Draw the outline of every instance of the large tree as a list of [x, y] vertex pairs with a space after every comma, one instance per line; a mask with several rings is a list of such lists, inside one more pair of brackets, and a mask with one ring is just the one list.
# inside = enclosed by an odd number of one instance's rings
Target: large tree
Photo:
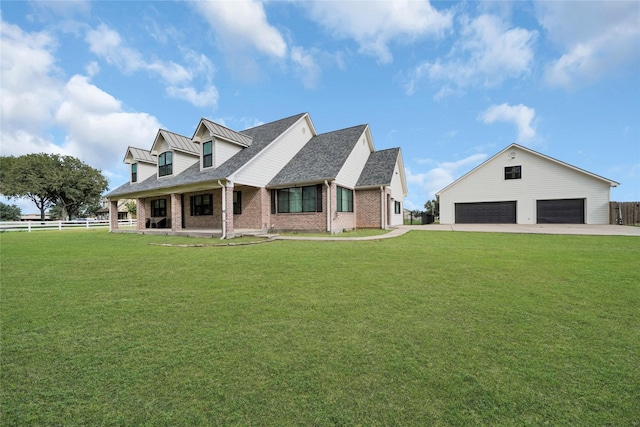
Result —
[[70, 156], [65, 156], [60, 158], [61, 178], [60, 184], [57, 190], [57, 198], [56, 203], [63, 208], [68, 219], [84, 214], [98, 205], [99, 207], [100, 196], [108, 187], [108, 181], [99, 170], [85, 164], [78, 159]]
[[0, 192], [8, 197], [26, 197], [33, 201], [41, 212], [41, 219], [45, 220], [45, 210], [55, 204], [63, 209], [63, 217], [68, 218], [75, 217], [86, 209], [99, 203], [100, 194], [108, 188], [108, 182], [101, 172], [71, 156], [61, 156], [57, 154], [41, 154], [29, 154], [18, 157], [2, 157], [0, 165]]
[[0, 193], [9, 198], [27, 198], [34, 202], [41, 214], [41, 220], [45, 220], [45, 211], [56, 201], [60, 180], [60, 174], [58, 156], [41, 153], [39, 154], [29, 154], [18, 157], [0, 157]]
[[439, 217], [439, 198], [437, 197], [438, 198], [431, 200], [429, 200], [425, 203], [424, 207], [427, 212], [431, 214], [435, 217]]
[[16, 205], [11, 205], [0, 202], [0, 221], [19, 221], [21, 218], [21, 208]]

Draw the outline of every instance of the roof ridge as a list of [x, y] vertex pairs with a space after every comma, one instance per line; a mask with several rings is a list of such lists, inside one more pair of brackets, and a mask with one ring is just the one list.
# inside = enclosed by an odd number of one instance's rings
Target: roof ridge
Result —
[[307, 112], [303, 112], [303, 113], [296, 114], [283, 118], [269, 122], [247, 128], [240, 131], [237, 133], [243, 133], [247, 131], [255, 129], [263, 126], [272, 125], [279, 122], [291, 119], [295, 117], [302, 117], [307, 114], [309, 114]]

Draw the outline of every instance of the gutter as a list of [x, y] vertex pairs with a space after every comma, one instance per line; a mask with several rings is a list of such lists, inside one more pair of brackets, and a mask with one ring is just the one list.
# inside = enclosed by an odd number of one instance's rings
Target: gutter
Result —
[[327, 203], [327, 218], [326, 222], [327, 232], [331, 233], [331, 197], [330, 190], [331, 186], [327, 180], [325, 180], [324, 183], [327, 187], [327, 197], [326, 195]]
[[381, 209], [380, 213], [381, 215], [381, 229], [386, 229], [386, 224], [384, 212], [385, 210], [385, 203], [384, 186], [380, 186], [380, 190], [381, 204], [380, 203]]
[[222, 231], [221, 240], [226, 239], [226, 230], [227, 226], [226, 221], [226, 185], [223, 185], [221, 181], [219, 179], [217, 183], [221, 186], [222, 196]]

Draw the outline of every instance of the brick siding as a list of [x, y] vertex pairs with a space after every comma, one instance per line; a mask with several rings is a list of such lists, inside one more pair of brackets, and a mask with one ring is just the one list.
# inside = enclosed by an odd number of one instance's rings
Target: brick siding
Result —
[[381, 193], [380, 189], [372, 189], [368, 190], [364, 190], [356, 191], [355, 195], [358, 207], [356, 224], [360, 228], [381, 228]]

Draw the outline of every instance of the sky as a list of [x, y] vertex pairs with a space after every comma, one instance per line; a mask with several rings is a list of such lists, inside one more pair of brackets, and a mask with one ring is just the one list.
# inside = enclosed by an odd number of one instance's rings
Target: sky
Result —
[[[368, 123], [377, 150], [401, 146], [409, 189], [404, 208], [419, 209], [441, 189], [514, 142], [622, 184], [610, 192], [613, 201], [640, 201], [640, 1], [474, 1], [464, 2], [382, 1], [4, 1], [0, 4], [1, 62], [0, 153], [4, 156], [43, 152], [71, 155], [102, 171], [114, 189], [129, 180], [129, 171], [123, 160], [127, 146], [150, 149], [159, 128], [191, 137], [202, 116], [238, 131], [308, 111], [319, 134]], [[12, 199], [26, 214], [38, 211], [29, 201]]]

